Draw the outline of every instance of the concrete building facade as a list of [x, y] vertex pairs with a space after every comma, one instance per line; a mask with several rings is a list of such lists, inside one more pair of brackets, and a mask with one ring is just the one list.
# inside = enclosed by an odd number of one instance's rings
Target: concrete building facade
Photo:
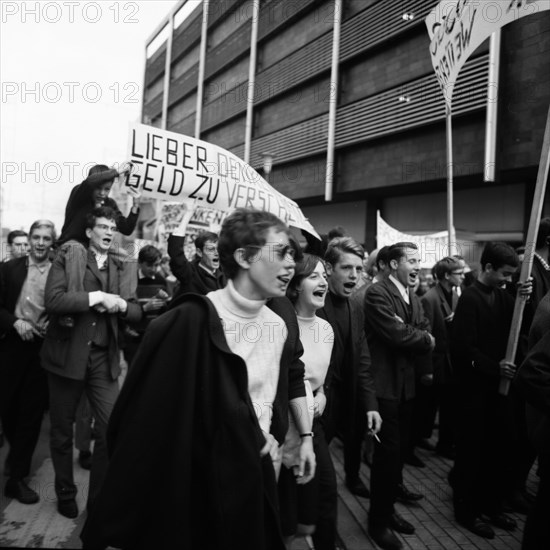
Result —
[[[438, 2], [428, 0], [209, 0], [205, 22], [203, 1], [189, 0], [180, 3], [147, 42], [150, 50], [155, 40], [162, 45], [146, 58], [142, 122], [197, 137], [230, 150], [246, 160], [246, 136], [249, 131], [249, 163], [261, 172], [265, 152], [274, 157], [269, 184], [296, 201], [320, 233], [341, 224], [370, 250], [375, 246], [376, 212], [400, 231], [411, 233], [437, 232], [446, 229], [446, 176], [445, 103], [434, 74], [429, 53], [429, 37], [423, 20]], [[550, 99], [550, 16], [548, 11], [528, 16], [501, 29], [498, 93], [494, 182], [486, 182], [485, 145], [490, 49], [488, 41], [480, 46], [463, 68], [455, 92], [453, 106], [454, 198], [454, 226], [477, 242], [499, 238], [518, 244], [525, 238]], [[335, 104], [332, 174], [332, 200], [325, 200], [331, 102]], [[334, 29], [339, 33], [337, 62], [338, 78], [334, 80]], [[201, 66], [201, 42], [204, 48], [204, 71]]]

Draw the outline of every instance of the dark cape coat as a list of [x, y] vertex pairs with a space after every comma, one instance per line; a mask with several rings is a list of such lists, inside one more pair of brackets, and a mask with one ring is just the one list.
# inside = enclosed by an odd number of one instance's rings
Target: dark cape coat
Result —
[[[97, 548], [109, 545], [120, 548], [170, 548], [210, 550], [237, 548], [244, 550], [285, 550], [279, 525], [275, 475], [270, 457], [260, 458], [260, 451], [265, 442], [248, 391], [247, 369], [243, 360], [229, 350], [217, 312], [212, 303], [205, 297], [190, 294], [181, 297], [180, 304], [152, 322], [145, 335], [111, 416], [107, 437], [110, 460], [110, 467], [102, 490], [81, 535], [85, 548]], [[288, 400], [305, 394], [298, 328], [292, 306], [285, 298], [270, 301], [269, 306], [284, 319], [289, 331], [281, 359], [281, 368], [271, 430], [276, 439], [284, 438], [288, 423]]]

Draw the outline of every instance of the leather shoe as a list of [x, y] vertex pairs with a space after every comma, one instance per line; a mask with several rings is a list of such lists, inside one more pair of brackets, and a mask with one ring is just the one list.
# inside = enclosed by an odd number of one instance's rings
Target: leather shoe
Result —
[[481, 537], [488, 539], [492, 539], [495, 537], [495, 533], [491, 526], [480, 518], [476, 518], [472, 520], [463, 521], [457, 520], [458, 522], [473, 533]]
[[498, 513], [496, 514], [487, 515], [489, 522], [495, 526], [508, 531], [512, 531], [516, 529], [517, 525], [515, 520], [509, 516], [503, 513]]
[[416, 444], [419, 447], [428, 451], [435, 451], [436, 447], [436, 446], [427, 439], [425, 438], [421, 438], [423, 439], [418, 440]]
[[346, 485], [350, 492], [355, 495], [364, 498], [370, 498], [370, 491], [359, 478], [346, 478]]
[[401, 515], [394, 511], [390, 519], [390, 527], [395, 531], [403, 534], [412, 535], [415, 531], [415, 527], [401, 516]]
[[426, 465], [418, 456], [413, 453], [415, 452], [408, 453], [404, 460], [405, 463], [415, 467], [422, 468], [424, 468]]
[[73, 519], [77, 517], [79, 513], [77, 505], [75, 499], [68, 499], [64, 500], [58, 500], [57, 505], [58, 512], [65, 517]]
[[403, 484], [399, 484], [398, 487], [397, 497], [396, 497], [399, 502], [406, 504], [414, 503], [424, 498], [422, 494], [415, 493], [406, 488]]
[[21, 504], [33, 504], [39, 501], [39, 495], [33, 490], [22, 480], [10, 478], [6, 483], [4, 493], [6, 497], [18, 500]]
[[400, 550], [403, 548], [403, 544], [401, 542], [389, 528], [379, 529], [369, 528], [369, 534], [376, 544], [384, 550]]
[[90, 470], [91, 470], [92, 460], [92, 453], [89, 451], [80, 451], [79, 454], [78, 461], [80, 465], [83, 469]]

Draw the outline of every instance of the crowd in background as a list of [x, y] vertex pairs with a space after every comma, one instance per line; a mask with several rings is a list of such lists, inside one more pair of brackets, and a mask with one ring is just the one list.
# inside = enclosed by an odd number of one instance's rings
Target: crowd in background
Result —
[[[381, 549], [398, 550], [404, 546], [395, 533], [413, 534], [416, 527], [396, 512], [395, 503], [413, 504], [426, 497], [403, 483], [403, 468], [426, 466], [414, 449], [421, 446], [452, 461], [449, 477], [456, 521], [480, 537], [494, 539], [495, 528], [512, 532], [518, 525], [508, 512], [527, 514], [523, 550], [550, 548], [548, 513], [550, 509], [550, 293], [550, 218], [541, 219], [530, 280], [518, 282], [523, 251], [504, 243], [487, 243], [473, 271], [462, 256], [443, 257], [430, 269], [423, 269], [417, 244], [402, 241], [369, 253], [340, 226], [319, 240], [305, 233], [302, 246], [282, 221], [267, 212], [240, 209], [227, 216], [220, 233], [202, 232], [195, 240], [196, 257], [191, 261], [185, 256], [186, 230], [194, 209], [188, 206], [179, 227], [169, 236], [167, 254], [152, 245], [143, 246], [135, 262], [116, 248], [115, 233], [132, 234], [139, 215], [138, 196], [126, 217], [108, 194], [119, 172], [98, 164], [71, 193], [59, 239], [51, 221], [37, 219], [28, 232], [14, 231], [8, 237], [10, 259], [0, 264], [0, 420], [9, 451], [4, 465], [5, 495], [29, 506], [40, 499], [27, 482], [45, 410], [50, 416], [50, 441], [58, 513], [70, 518], [79, 516], [73, 472], [73, 445], [79, 450], [79, 466], [90, 470], [86, 525], [82, 534], [85, 548], [173, 546], [185, 539], [191, 548], [291, 548], [295, 537], [305, 537], [311, 548], [333, 550], [338, 547], [336, 476], [328, 444], [336, 437], [343, 442], [346, 489], [369, 502], [368, 531]], [[526, 303], [515, 360], [505, 358], [516, 294]], [[527, 476], [536, 464], [539, 488], [536, 497], [526, 490]], [[363, 461], [371, 468], [370, 488], [358, 476]], [[511, 382], [507, 396], [498, 390], [503, 380]], [[438, 419], [437, 444], [430, 443]]]

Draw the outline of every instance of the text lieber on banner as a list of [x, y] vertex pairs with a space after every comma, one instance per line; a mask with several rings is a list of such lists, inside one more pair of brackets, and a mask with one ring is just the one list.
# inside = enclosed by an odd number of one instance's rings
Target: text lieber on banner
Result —
[[316, 232], [301, 211], [296, 203], [271, 187], [254, 169], [232, 153], [218, 146], [191, 137], [141, 124], [131, 124], [128, 151], [129, 160], [134, 164], [134, 170], [126, 182], [127, 186], [140, 189], [144, 196], [167, 201], [201, 201], [220, 210], [228, 212], [240, 207], [255, 208], [273, 213], [288, 224], [305, 230], [318, 237]]

